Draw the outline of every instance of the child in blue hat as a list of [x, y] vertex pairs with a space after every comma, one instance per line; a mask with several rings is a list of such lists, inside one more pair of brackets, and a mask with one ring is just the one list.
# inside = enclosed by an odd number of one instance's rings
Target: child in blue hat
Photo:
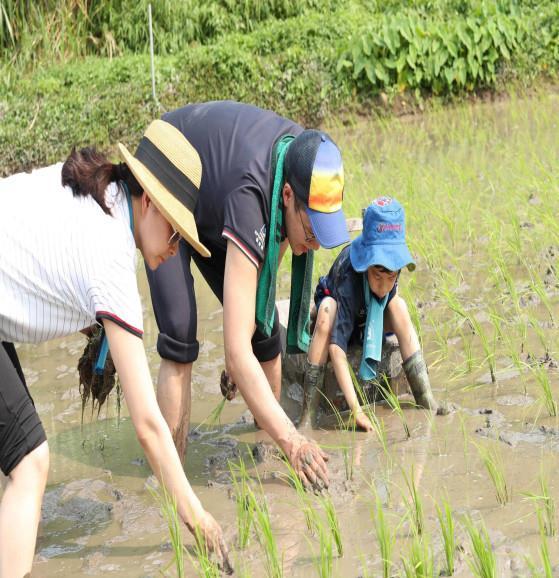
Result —
[[318, 406], [322, 395], [326, 361], [330, 358], [337, 381], [356, 420], [356, 425], [367, 431], [372, 431], [372, 424], [360, 406], [352, 381], [347, 359], [348, 350], [357, 346], [362, 349], [358, 378], [367, 382], [375, 378], [377, 365], [381, 358], [384, 332], [394, 332], [397, 337], [403, 361], [403, 368], [417, 406], [435, 411], [439, 408], [432, 393], [426, 366], [417, 336], [405, 302], [397, 293], [397, 282], [401, 269], [415, 270], [415, 264], [405, 241], [405, 222], [404, 209], [397, 200], [389, 197], [379, 197], [368, 206], [364, 214], [362, 234], [341, 251], [326, 277], [321, 277], [315, 292], [316, 322], [305, 370], [303, 411], [299, 425], [316, 427]]

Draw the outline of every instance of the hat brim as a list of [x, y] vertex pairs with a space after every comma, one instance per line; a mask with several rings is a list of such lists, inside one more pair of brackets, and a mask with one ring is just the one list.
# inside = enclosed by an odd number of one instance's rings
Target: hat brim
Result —
[[357, 272], [365, 272], [369, 267], [377, 265], [384, 267], [391, 271], [398, 271], [406, 266], [412, 272], [416, 267], [415, 263], [407, 246], [405, 243], [393, 244], [379, 244], [365, 245], [362, 234], [352, 242], [350, 248], [350, 258], [352, 266]]
[[331, 213], [319, 212], [306, 207], [306, 211], [310, 220], [314, 235], [321, 246], [328, 249], [336, 247], [350, 241], [350, 237], [347, 228], [345, 216], [341, 209]]
[[165, 218], [202, 257], [210, 257], [211, 253], [199, 240], [197, 229], [193, 213], [181, 202], [137, 159], [132, 155], [123, 144], [119, 143], [118, 145], [121, 156], [149, 197]]

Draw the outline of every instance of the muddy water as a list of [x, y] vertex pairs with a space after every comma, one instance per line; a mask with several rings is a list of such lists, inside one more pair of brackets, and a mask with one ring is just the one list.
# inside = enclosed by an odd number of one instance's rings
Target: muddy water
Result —
[[[498, 576], [530, 577], [525, 556], [538, 560], [540, 539], [533, 504], [523, 498], [522, 492], [537, 492], [540, 469], [549, 477], [551, 494], [559, 500], [559, 482], [554, 478], [559, 458], [559, 422], [542, 411], [535, 376], [516, 369], [504, 347], [496, 348], [497, 384], [492, 383], [485, 362], [473, 363], [468, 371], [456, 371], [465, 361], [466, 337], [448, 326], [448, 349], [442, 349], [436, 326], [449, 318], [448, 306], [418, 289], [416, 299], [422, 301], [423, 338], [435, 393], [457, 407], [450, 415], [430, 419], [423, 411], [404, 410], [412, 436], [407, 440], [400, 419], [386, 407], [376, 407], [377, 415], [384, 421], [391, 459], [387, 458], [375, 436], [324, 429], [314, 437], [329, 450], [332, 482], [331, 493], [340, 521], [345, 556], [334, 558], [334, 576], [382, 576], [380, 558], [371, 512], [375, 491], [384, 503], [388, 524], [396, 532], [393, 575], [400, 572], [399, 558], [409, 556], [410, 524], [406, 517], [408, 496], [403, 473], [410, 477], [412, 468], [424, 504], [426, 531], [441, 570], [445, 560], [433, 503], [447, 497], [457, 516], [457, 577], [473, 576], [467, 562], [471, 546], [459, 521], [465, 512], [486, 524], [499, 564]], [[75, 365], [85, 343], [79, 335], [36, 347], [22, 346], [17, 349], [50, 442], [51, 466], [33, 576], [109, 575], [119, 577], [174, 575], [169, 540], [164, 521], [145, 484], [150, 475], [124, 406], [119, 421], [114, 398], [98, 419], [87, 412], [82, 426]], [[355, 172], [354, 185], [372, 178], [367, 155], [372, 148], [381, 147], [387, 155], [407, 153], [405, 160], [416, 168], [415, 175], [444, 170], [446, 165], [466, 158], [480, 159], [480, 144], [473, 131], [460, 133], [465, 113], [481, 125], [491, 124], [490, 137], [496, 164], [504, 146], [523, 129], [532, 148], [548, 159], [551, 142], [556, 144], [557, 126], [540, 118], [528, 123], [521, 121], [523, 110], [557, 110], [557, 101], [552, 97], [532, 103], [485, 104], [473, 111], [443, 111], [417, 119], [400, 120], [378, 132], [374, 123], [359, 121], [355, 126], [332, 129], [341, 145], [353, 150], [347, 173]], [[225, 406], [220, 426], [192, 430], [186, 469], [189, 478], [206, 507], [222, 522], [239, 575], [265, 576], [264, 554], [254, 535], [246, 551], [235, 550], [236, 514], [227, 472], [227, 460], [247, 455], [256, 442], [266, 441], [266, 435], [255, 430], [242, 400], [237, 399]], [[271, 456], [257, 467], [267, 497], [275, 536], [282, 555], [285, 574], [297, 577], [317, 574], [318, 541], [306, 531], [297, 496], [276, 473], [284, 468]], [[201, 353], [195, 370], [192, 429], [202, 422], [219, 402], [218, 380], [223, 361], [221, 308], [203, 282], [197, 277]], [[473, 442], [497, 449], [503, 459], [506, 476], [512, 490], [512, 503], [499, 507], [492, 486]], [[154, 379], [160, 363], [155, 348], [157, 333], [144, 274], [139, 272], [145, 308], [145, 341]], [[476, 309], [496, 291], [479, 276], [460, 290]], [[557, 354], [557, 329], [541, 321], [551, 357]], [[544, 365], [557, 400], [559, 396], [557, 369], [548, 359]], [[538, 335], [529, 333], [522, 350], [543, 354]], [[526, 307], [537, 319], [545, 320], [548, 312], [536, 298]], [[418, 288], [432, 285], [421, 259], [416, 274]], [[559, 314], [555, 280], [547, 286], [555, 319]], [[552, 564], [559, 564], [559, 545], [556, 537], [549, 540]], [[350, 480], [341, 451], [333, 447], [346, 447], [353, 467]], [[483, 360], [481, 345], [475, 341], [471, 346], [474, 359]], [[448, 133], [458, 139], [452, 154]], [[196, 568], [189, 563], [187, 575], [196, 575]], [[185, 533], [187, 546], [192, 554], [192, 539]], [[322, 254], [321, 263], [330, 261]]]

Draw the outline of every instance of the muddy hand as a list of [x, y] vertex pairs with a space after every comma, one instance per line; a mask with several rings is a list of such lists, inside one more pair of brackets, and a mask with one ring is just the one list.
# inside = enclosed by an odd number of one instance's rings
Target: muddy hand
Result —
[[369, 418], [363, 411], [359, 411], [355, 416], [355, 424], [357, 428], [363, 430], [367, 432], [373, 432], [374, 430], [373, 426]]
[[220, 387], [222, 395], [228, 400], [230, 401], [234, 399], [237, 392], [237, 388], [236, 384], [231, 381], [227, 372], [224, 369], [221, 374], [220, 383]]
[[228, 575], [232, 575], [234, 571], [229, 559], [228, 550], [224, 540], [221, 527], [209, 512], [204, 511], [202, 515], [196, 519], [196, 527], [194, 528], [189, 524], [187, 524], [188, 528], [194, 535], [200, 546], [207, 548], [208, 552], [213, 552], [217, 558], [218, 564], [221, 570]]
[[329, 486], [328, 471], [326, 463], [329, 459], [327, 454], [321, 450], [315, 442], [306, 438], [299, 434], [294, 434], [291, 440], [288, 458], [292, 466], [306, 488], [316, 491], [321, 491]]

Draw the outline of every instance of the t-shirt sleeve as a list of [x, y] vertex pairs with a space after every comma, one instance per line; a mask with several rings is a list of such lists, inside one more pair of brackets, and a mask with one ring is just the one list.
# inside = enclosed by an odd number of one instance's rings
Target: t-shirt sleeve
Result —
[[262, 192], [257, 186], [248, 184], [232, 191], [226, 198], [224, 212], [224, 224], [222, 234], [224, 238], [235, 243], [254, 265], [258, 268], [264, 259], [267, 229], [266, 209]]
[[138, 337], [143, 337], [143, 318], [141, 301], [137, 284], [136, 269], [136, 250], [130, 238], [118, 231], [109, 247], [105, 244], [104, 250], [97, 257], [93, 275], [88, 292], [93, 315], [98, 320], [109, 319]]
[[343, 351], [347, 353], [349, 342], [354, 330], [355, 323], [358, 304], [353, 281], [350, 275], [345, 275], [336, 280], [335, 286], [331, 287], [332, 294], [337, 304], [337, 309], [336, 316], [329, 343], [338, 345]]

